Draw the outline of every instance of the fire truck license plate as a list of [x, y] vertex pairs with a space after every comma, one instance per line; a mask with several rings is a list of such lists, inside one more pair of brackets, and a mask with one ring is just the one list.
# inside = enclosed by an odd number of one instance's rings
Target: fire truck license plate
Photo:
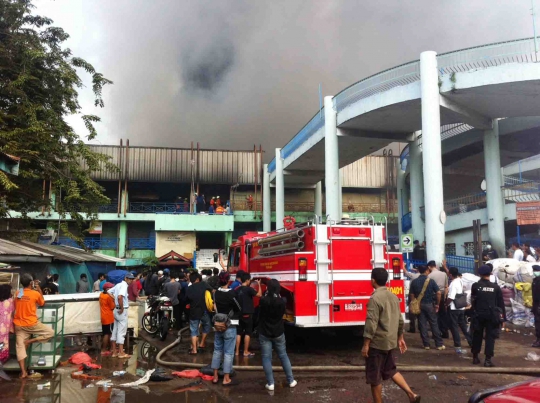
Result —
[[362, 304], [345, 304], [345, 311], [355, 311], [362, 310]]

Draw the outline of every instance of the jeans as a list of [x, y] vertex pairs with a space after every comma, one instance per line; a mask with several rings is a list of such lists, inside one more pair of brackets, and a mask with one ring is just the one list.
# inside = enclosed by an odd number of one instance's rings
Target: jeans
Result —
[[437, 321], [439, 329], [441, 336], [448, 337], [448, 332], [451, 326], [449, 315], [450, 311], [446, 304], [446, 299], [441, 297], [441, 301], [439, 306], [439, 310], [437, 314]]
[[215, 332], [214, 350], [211, 365], [211, 369], [219, 369], [223, 357], [223, 372], [226, 374], [230, 374], [232, 370], [236, 341], [237, 330], [235, 326], [231, 326], [224, 332]]
[[205, 312], [202, 317], [201, 319], [196, 319], [190, 320], [190, 331], [191, 337], [195, 337], [199, 336], [199, 326], [201, 323], [202, 327], [202, 334], [206, 334], [210, 333], [211, 329], [211, 321], [208, 313], [206, 312]]
[[259, 333], [259, 341], [261, 346], [262, 362], [268, 385], [274, 385], [274, 380], [272, 366], [272, 348], [274, 348], [280, 360], [288, 382], [290, 385], [294, 380], [291, 364], [286, 351], [286, 343], [285, 334], [275, 338], [269, 338]]
[[433, 337], [435, 341], [436, 347], [442, 346], [443, 344], [440, 332], [437, 323], [437, 316], [435, 310], [434, 304], [421, 304], [421, 312], [418, 318], [419, 320], [419, 328], [421, 335], [422, 340], [424, 347], [429, 347], [430, 344], [428, 334], [427, 323], [429, 322]]
[[469, 332], [468, 333], [465, 317], [465, 310], [449, 310], [450, 314], [451, 324], [451, 328], [450, 328], [452, 335], [454, 343], [454, 347], [461, 347], [461, 341], [459, 331], [460, 328], [470, 346], [472, 345], [472, 339]]

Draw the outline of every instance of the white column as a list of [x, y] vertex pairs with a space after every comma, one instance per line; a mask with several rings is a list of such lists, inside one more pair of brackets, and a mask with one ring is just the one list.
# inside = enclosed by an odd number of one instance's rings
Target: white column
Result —
[[263, 167], [263, 232], [271, 232], [271, 197], [270, 176], [268, 170], [268, 164], [264, 164]]
[[332, 96], [326, 96], [324, 100], [325, 126], [325, 186], [326, 208], [326, 215], [329, 215], [331, 220], [339, 220], [341, 217], [339, 202], [340, 196], [339, 165], [339, 156], [337, 130], [337, 113], [334, 108]]
[[322, 184], [323, 183], [319, 182], [316, 185], [315, 189], [314, 206], [314, 212], [321, 220], [322, 214]]
[[422, 148], [424, 187], [427, 254], [428, 260], [434, 260], [440, 264], [444, 258], [445, 242], [445, 233], [444, 224], [441, 219], [441, 214], [444, 210], [442, 164], [440, 126], [440, 99], [438, 83], [438, 74], [436, 52], [432, 51], [421, 52], [420, 61], [421, 90], [422, 138]]
[[339, 204], [338, 202], [339, 208], [339, 213], [338, 220], [341, 220], [343, 215], [343, 172], [340, 168], [339, 173]]
[[402, 217], [409, 211], [404, 210], [408, 209], [404, 204], [404, 199], [403, 195], [405, 187], [405, 173], [398, 164], [397, 171], [397, 189], [398, 211], [398, 232], [400, 239], [403, 233], [402, 224]]
[[486, 196], [487, 206], [488, 228], [489, 240], [492, 244], [493, 248], [498, 252], [499, 256], [504, 256], [505, 246], [504, 206], [502, 188], [502, 181], [500, 159], [499, 132], [499, 125], [498, 120], [493, 120], [493, 129], [484, 131], [483, 143], [484, 145], [484, 156], [485, 174], [487, 190]]
[[276, 229], [280, 229], [283, 228], [284, 214], [285, 209], [284, 202], [284, 181], [283, 164], [283, 160], [281, 156], [281, 148], [275, 148], [276, 174], [276, 178], [275, 182], [276, 188], [275, 195], [276, 193]]
[[409, 160], [410, 188], [411, 211], [412, 231], [414, 239], [419, 241], [421, 244], [425, 239], [425, 226], [424, 221], [421, 216], [421, 209], [424, 205], [424, 186], [422, 168], [422, 154], [416, 137], [419, 133], [415, 133], [415, 138], [409, 145], [410, 149]]

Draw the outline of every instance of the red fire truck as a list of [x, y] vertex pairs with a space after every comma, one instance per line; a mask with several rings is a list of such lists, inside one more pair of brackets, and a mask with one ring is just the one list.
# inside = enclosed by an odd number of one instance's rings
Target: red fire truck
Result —
[[387, 269], [389, 273], [389, 289], [400, 299], [402, 315], [405, 311], [404, 282], [401, 276], [402, 256], [399, 252], [390, 253], [386, 239], [386, 223], [376, 223], [372, 218], [348, 220], [323, 224], [317, 223], [318, 219], [301, 225], [295, 225], [291, 218], [286, 217], [285, 229], [266, 233], [248, 232], [230, 246], [228, 261], [228, 269], [233, 275], [240, 269], [250, 273], [253, 279], [261, 279], [264, 285], [265, 280], [274, 278], [280, 281], [282, 297], [286, 299], [287, 307], [285, 319], [292, 324], [299, 327], [323, 327], [364, 325], [365, 321], [368, 301], [373, 291], [371, 284], [371, 269], [378, 267]]

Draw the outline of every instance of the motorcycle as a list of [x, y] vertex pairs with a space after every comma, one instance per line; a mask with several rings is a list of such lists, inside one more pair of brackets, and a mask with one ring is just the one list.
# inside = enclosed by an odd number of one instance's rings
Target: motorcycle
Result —
[[148, 333], [153, 335], [158, 333], [161, 341], [163, 341], [167, 338], [168, 330], [174, 326], [176, 321], [174, 317], [173, 308], [171, 301], [167, 296], [161, 294], [159, 295], [150, 297], [147, 302], [150, 308], [149, 311], [144, 314], [142, 320], [142, 328]]

